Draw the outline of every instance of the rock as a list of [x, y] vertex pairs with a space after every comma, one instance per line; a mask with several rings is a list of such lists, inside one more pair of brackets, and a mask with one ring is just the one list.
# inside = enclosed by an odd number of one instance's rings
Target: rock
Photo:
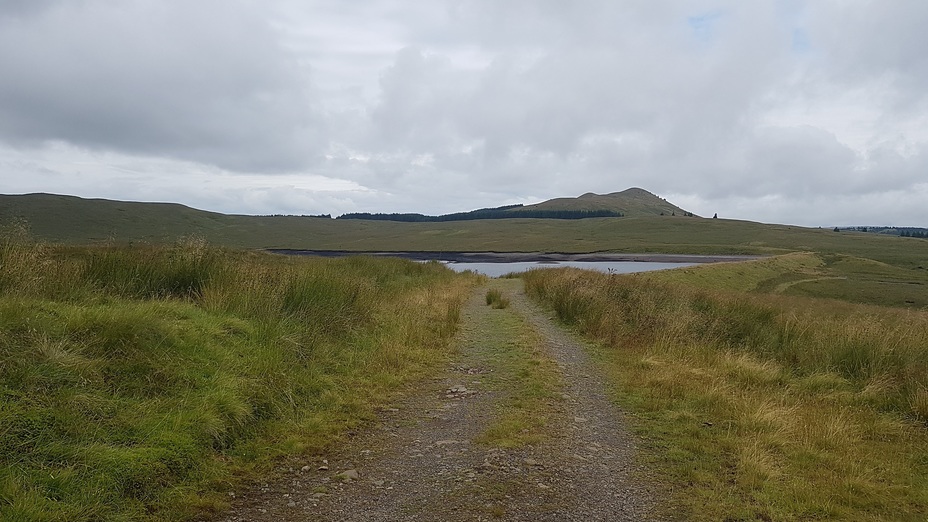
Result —
[[372, 484], [377, 487], [381, 487], [384, 485], [385, 481], [383, 480], [376, 480], [372, 481]]
[[293, 508], [291, 507], [296, 507], [296, 505], [297, 505], [295, 501], [291, 501], [289, 502], [288, 502], [287, 506]]
[[301, 469], [301, 472], [306, 472], [310, 470], [312, 468], [308, 465], [304, 465]]
[[338, 478], [344, 482], [348, 482], [355, 481], [360, 479], [360, 474], [357, 470], [353, 469], [349, 469], [342, 472], [336, 475], [336, 478]]
[[541, 463], [538, 461], [534, 459], [530, 458], [525, 458], [523, 461], [524, 464], [528, 466], [537, 467], [543, 467]]
[[329, 466], [325, 465], [322, 465], [317, 468], [318, 471], [325, 471], [329, 470]]

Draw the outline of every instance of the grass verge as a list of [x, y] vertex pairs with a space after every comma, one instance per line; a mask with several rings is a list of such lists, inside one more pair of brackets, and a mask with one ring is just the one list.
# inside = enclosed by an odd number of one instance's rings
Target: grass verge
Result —
[[8, 232], [0, 242], [0, 520], [35, 521], [118, 521], [185, 520], [224, 508], [226, 493], [236, 482], [267, 469], [277, 456], [314, 452], [335, 440], [340, 432], [371, 417], [374, 408], [403, 387], [447, 360], [449, 339], [456, 328], [463, 299], [470, 293], [475, 279], [455, 274], [436, 263], [421, 264], [391, 258], [299, 259], [220, 250], [193, 239], [168, 247], [49, 247]]
[[922, 313], [805, 298], [703, 290], [641, 278], [560, 269], [532, 271], [524, 275], [528, 293], [554, 309], [560, 319], [603, 346], [597, 354], [612, 378], [620, 404], [631, 412], [649, 457], [672, 493], [668, 513], [681, 520], [924, 520], [928, 515], [928, 390], [928, 318]]

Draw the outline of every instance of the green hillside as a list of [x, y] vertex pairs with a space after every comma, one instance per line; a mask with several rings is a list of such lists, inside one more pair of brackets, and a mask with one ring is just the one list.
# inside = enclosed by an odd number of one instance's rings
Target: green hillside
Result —
[[669, 216], [675, 215], [681, 217], [690, 213], [673, 204], [641, 188], [630, 188], [620, 192], [601, 195], [592, 193], [587, 193], [575, 198], [558, 198], [535, 204], [514, 209], [510, 212], [516, 213], [528, 210], [582, 210], [586, 211], [605, 210], [622, 213], [626, 217], [658, 216], [662, 215]]
[[158, 242], [193, 233], [209, 236], [212, 232], [228, 226], [230, 216], [198, 210], [183, 205], [171, 203], [126, 202], [103, 199], [87, 199], [71, 196], [44, 194], [0, 195], [0, 222], [9, 222], [15, 219], [25, 220], [33, 233], [40, 238], [56, 242], [83, 243], [110, 239], [121, 240], [144, 240]]
[[678, 253], [685, 254], [779, 254], [798, 251], [847, 254], [909, 268], [928, 267], [928, 240], [824, 229], [764, 224], [746, 221], [658, 216], [587, 219], [575, 221], [544, 219], [513, 219], [428, 223], [410, 223], [358, 220], [341, 220], [293, 216], [240, 216], [206, 212], [175, 204], [119, 202], [42, 194], [0, 197], [0, 223], [9, 223], [16, 218], [27, 222], [34, 237], [53, 242], [84, 244], [103, 241], [164, 243], [195, 234], [213, 243], [242, 248], [279, 248], [362, 251], [437, 251]]

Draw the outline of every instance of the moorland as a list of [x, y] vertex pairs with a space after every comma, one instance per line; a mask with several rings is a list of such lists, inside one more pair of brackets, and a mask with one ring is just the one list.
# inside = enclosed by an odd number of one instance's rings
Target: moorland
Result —
[[569, 220], [523, 218], [417, 223], [290, 216], [227, 216], [178, 206], [36, 195], [0, 197], [0, 217], [4, 222], [0, 259], [0, 520], [181, 520], [212, 516], [228, 506], [228, 489], [266, 475], [280, 461], [325, 450], [375, 419], [379, 410], [453, 362], [461, 307], [469, 295], [483, 291], [485, 280], [472, 274], [455, 274], [438, 264], [362, 256], [333, 259], [283, 257], [260, 251], [269, 248], [370, 251], [595, 252], [765, 255], [763, 259], [625, 276], [560, 269], [530, 272], [521, 277], [527, 295], [552, 311], [565, 327], [588, 339], [614, 402], [627, 413], [641, 448], [639, 460], [651, 469], [665, 497], [664, 516], [681, 520], [925, 520], [928, 508], [928, 240], [700, 217], [621, 208], [622, 217]]

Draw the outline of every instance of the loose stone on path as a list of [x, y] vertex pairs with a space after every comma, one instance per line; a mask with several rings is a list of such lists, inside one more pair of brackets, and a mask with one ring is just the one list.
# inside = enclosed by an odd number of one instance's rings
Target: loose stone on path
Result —
[[[608, 400], [604, 380], [579, 341], [554, 324], [547, 315], [523, 296], [520, 280], [494, 280], [489, 283], [512, 299], [510, 308], [495, 311], [485, 305], [485, 288], [478, 289], [462, 313], [463, 323], [457, 339], [458, 355], [446, 373], [420, 385], [415, 396], [381, 411], [381, 420], [312, 462], [301, 462], [262, 486], [234, 494], [232, 510], [219, 519], [225, 522], [339, 521], [343, 522], [456, 521], [649, 521], [654, 494], [634, 461], [634, 440], [625, 427], [621, 412]], [[491, 326], [493, 314], [512, 314], [538, 333], [538, 349], [557, 362], [566, 384], [554, 413], [547, 421], [548, 435], [541, 443], [514, 448], [495, 448], [476, 443], [498, 415], [498, 407], [506, 398], [507, 390], [485, 386], [483, 379], [497, 374], [492, 361], [481, 349], [487, 335], [502, 335]], [[526, 342], [516, 335], [510, 342]]]

